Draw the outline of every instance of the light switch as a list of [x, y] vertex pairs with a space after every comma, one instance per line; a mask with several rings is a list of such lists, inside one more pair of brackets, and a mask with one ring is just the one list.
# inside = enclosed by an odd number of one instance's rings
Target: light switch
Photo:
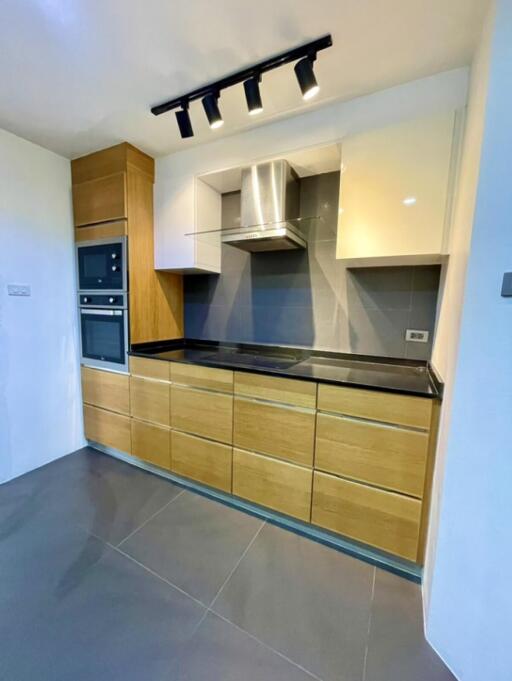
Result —
[[512, 272], [508, 272], [504, 274], [503, 279], [501, 294], [502, 297], [512, 297]]
[[8, 284], [7, 286], [8, 296], [21, 296], [26, 297], [31, 295], [31, 289], [29, 285], [17, 284]]

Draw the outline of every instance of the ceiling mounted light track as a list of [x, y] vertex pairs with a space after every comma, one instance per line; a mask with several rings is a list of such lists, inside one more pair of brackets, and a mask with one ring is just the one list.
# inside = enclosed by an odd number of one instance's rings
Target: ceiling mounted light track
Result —
[[189, 102], [201, 99], [210, 127], [214, 129], [222, 126], [223, 120], [218, 105], [218, 100], [222, 90], [243, 82], [249, 115], [260, 113], [263, 109], [259, 85], [262, 74], [295, 61], [295, 73], [304, 99], [309, 100], [320, 90], [313, 69], [313, 64], [319, 51], [332, 46], [332, 38], [330, 34], [323, 37], [277, 55], [247, 68], [173, 99], [151, 108], [151, 112], [157, 116], [174, 109], [181, 109], [175, 113], [182, 138], [193, 137], [193, 131], [188, 110]]

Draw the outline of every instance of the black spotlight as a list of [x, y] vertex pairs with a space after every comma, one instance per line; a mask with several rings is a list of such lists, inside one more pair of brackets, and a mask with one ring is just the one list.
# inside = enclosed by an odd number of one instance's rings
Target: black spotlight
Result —
[[313, 69], [313, 65], [314, 57], [310, 57], [308, 56], [298, 61], [294, 68], [302, 94], [304, 100], [307, 100], [315, 96], [319, 90], [319, 87], [316, 80]]
[[263, 111], [262, 103], [259, 86], [260, 77], [253, 77], [243, 82], [248, 109], [250, 115], [255, 115]]
[[176, 111], [176, 117], [181, 136], [183, 138], [188, 138], [194, 135], [188, 110], [188, 103], [184, 103], [181, 110]]
[[224, 121], [223, 121], [217, 102], [219, 98], [219, 94], [217, 93], [215, 94], [211, 93], [202, 98], [202, 103], [211, 129], [215, 129], [221, 127]]

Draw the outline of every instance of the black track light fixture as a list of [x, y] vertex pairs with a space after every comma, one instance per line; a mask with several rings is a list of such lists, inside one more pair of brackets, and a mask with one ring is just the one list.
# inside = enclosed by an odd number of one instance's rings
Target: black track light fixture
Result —
[[305, 57], [299, 61], [297, 63], [294, 68], [295, 72], [302, 94], [304, 100], [308, 100], [315, 96], [319, 92], [319, 87], [313, 69], [313, 63], [316, 58], [316, 54]]
[[221, 115], [218, 105], [219, 93], [215, 93], [211, 92], [202, 98], [202, 103], [211, 129], [216, 129], [222, 126], [224, 122]]
[[176, 112], [176, 117], [181, 137], [184, 138], [188, 138], [193, 137], [194, 134], [188, 110], [188, 102], [184, 101], [182, 104], [182, 109], [177, 111]]
[[259, 85], [262, 76], [258, 75], [248, 79], [243, 82], [249, 115], [255, 115], [262, 112], [263, 109]]
[[188, 112], [188, 106], [190, 102], [201, 99], [211, 129], [218, 128], [224, 124], [218, 105], [218, 101], [221, 91], [238, 84], [243, 83], [249, 114], [253, 115], [262, 111], [262, 103], [259, 84], [264, 73], [296, 61], [295, 72], [302, 93], [303, 99], [307, 100], [314, 96], [320, 90], [314, 74], [313, 64], [317, 57], [318, 52], [332, 46], [332, 36], [328, 34], [320, 38], [281, 53], [213, 82], [151, 108], [151, 112], [157, 116], [174, 109], [182, 109], [175, 113], [182, 138], [194, 136]]

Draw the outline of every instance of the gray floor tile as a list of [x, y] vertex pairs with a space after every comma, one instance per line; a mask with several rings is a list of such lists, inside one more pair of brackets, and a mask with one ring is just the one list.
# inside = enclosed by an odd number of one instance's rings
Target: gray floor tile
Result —
[[426, 641], [423, 635], [421, 594], [419, 586], [387, 572], [377, 569], [371, 619], [365, 681], [397, 681], [403, 679], [409, 681], [456, 681], [454, 677]]
[[192, 493], [185, 492], [120, 546], [122, 550], [204, 603], [209, 604], [261, 526], [262, 521], [244, 513]]
[[314, 542], [267, 524], [260, 533], [214, 604], [213, 609], [297, 663], [325, 680], [361, 681], [368, 628], [374, 568], [364, 563]]
[[315, 678], [282, 657], [238, 628], [210, 612], [199, 628], [197, 633], [185, 648], [179, 664], [179, 671], [175, 677], [176, 681], [309, 681]]
[[40, 518], [55, 522], [62, 520], [79, 525], [88, 531], [106, 541], [117, 544], [180, 493], [182, 489], [169, 481], [136, 468], [90, 448], [86, 448], [8, 483], [0, 488], [0, 534], [14, 532], [32, 519]]
[[6, 591], [14, 582], [3, 583], [0, 601], [0, 634], [2, 642], [2, 654], [0, 660], [0, 678], [11, 681], [64, 681], [70, 679], [77, 681], [100, 681], [121, 678], [125, 681], [138, 681], [145, 679], [168, 681], [181, 647], [192, 635], [204, 612], [201, 606], [98, 540], [84, 539], [85, 533], [64, 531], [50, 537], [45, 555], [38, 549], [34, 555], [31, 573], [23, 580], [25, 589], [16, 588], [17, 597], [14, 605]]

